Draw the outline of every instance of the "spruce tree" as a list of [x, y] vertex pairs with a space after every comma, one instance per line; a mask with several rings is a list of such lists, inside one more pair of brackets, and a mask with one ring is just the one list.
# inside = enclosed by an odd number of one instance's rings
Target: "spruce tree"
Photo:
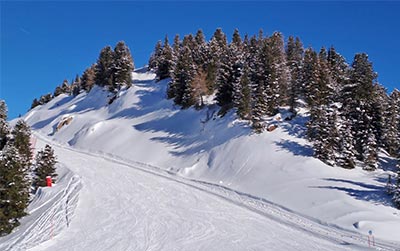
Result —
[[27, 168], [30, 168], [32, 163], [32, 151], [30, 143], [31, 136], [31, 132], [30, 128], [26, 123], [24, 120], [19, 120], [16, 124], [12, 131], [13, 140], [13, 144], [16, 149], [17, 149], [20, 156], [22, 165]]
[[169, 85], [168, 90], [168, 97], [174, 99], [174, 103], [183, 107], [181, 108], [188, 108], [196, 103], [196, 98], [194, 95], [194, 85], [193, 80], [196, 74], [196, 67], [193, 61], [191, 51], [188, 46], [184, 46], [181, 51], [177, 60], [173, 75], [172, 80]]
[[345, 87], [351, 95], [350, 99], [344, 101], [344, 105], [347, 110], [349, 118], [353, 121], [353, 125], [352, 125], [355, 137], [355, 149], [357, 152], [357, 158], [365, 163], [365, 170], [373, 170], [376, 168], [377, 156], [377, 146], [374, 124], [372, 120], [374, 111], [373, 102], [371, 99], [373, 96], [375, 81], [377, 75], [373, 70], [372, 63], [368, 60], [368, 56], [364, 53], [356, 54], [353, 62], [349, 81], [349, 85], [345, 86]]
[[328, 51], [328, 55], [327, 58], [330, 74], [330, 75], [332, 82], [333, 95], [335, 99], [334, 101], [337, 102], [342, 102], [342, 100], [340, 100], [341, 96], [342, 90], [344, 87], [349, 78], [349, 66], [344, 57], [338, 53], [336, 51], [334, 47], [330, 47]]
[[132, 57], [129, 49], [124, 41], [119, 41], [115, 47], [113, 55], [113, 62], [114, 60], [113, 67], [114, 65], [113, 74], [113, 80], [112, 84], [110, 88], [111, 91], [116, 92], [121, 89], [122, 86], [130, 87], [132, 79], [131, 74], [134, 69], [134, 65]]
[[38, 101], [37, 98], [34, 98], [33, 102], [32, 100], [31, 108], [29, 109], [32, 109], [40, 105], [39, 99]]
[[23, 217], [26, 214], [25, 209], [27, 208], [29, 199], [29, 184], [27, 178], [27, 168], [23, 165], [24, 161], [20, 156], [19, 152], [10, 141], [9, 141], [2, 151], [0, 151], [0, 237], [10, 233], [14, 227], [19, 226], [19, 218]]
[[92, 88], [95, 83], [96, 79], [96, 64], [93, 64], [93, 65], [86, 69], [83, 74], [81, 80], [81, 88], [87, 92], [89, 92]]
[[338, 128], [338, 132], [336, 156], [336, 165], [337, 165], [343, 168], [350, 169], [355, 168], [355, 160], [356, 152], [354, 146], [355, 146], [355, 142], [352, 124], [352, 120], [346, 115], [346, 113], [339, 109], [339, 114], [336, 126]]
[[389, 106], [388, 110], [386, 114], [386, 126], [387, 130], [385, 134], [385, 147], [389, 154], [395, 157], [400, 157], [400, 90], [394, 89], [390, 96], [389, 101]]
[[7, 122], [7, 115], [8, 111], [7, 106], [4, 100], [0, 100], [0, 151], [3, 149], [7, 142], [7, 138], [10, 131], [9, 126]]
[[288, 105], [289, 103], [288, 87], [289, 83], [289, 69], [287, 65], [285, 48], [284, 41], [282, 33], [278, 32], [274, 32], [268, 40], [268, 45], [270, 49], [271, 57], [271, 62], [269, 63], [271, 66], [271, 77], [268, 81], [273, 85], [271, 95], [275, 96], [275, 101], [274, 99], [275, 106], [284, 105]]
[[158, 65], [159, 64], [158, 61], [161, 54], [162, 48], [162, 44], [160, 40], [158, 41], [157, 42], [155, 48], [151, 56], [150, 57], [148, 65], [149, 69], [149, 70], [153, 70], [155, 72], [157, 71]]
[[48, 176], [52, 177], [52, 181], [54, 182], [56, 177], [57, 177], [56, 168], [55, 166], [57, 162], [54, 154], [54, 150], [48, 145], [46, 145], [44, 149], [44, 150], [39, 151], [36, 156], [35, 170], [34, 171], [35, 176], [33, 184], [35, 188], [46, 186], [46, 177]]
[[166, 36], [164, 41], [164, 45], [158, 58], [158, 66], [156, 72], [158, 80], [161, 80], [166, 78], [170, 78], [172, 74], [174, 66], [173, 55], [173, 50], [170, 46], [169, 44], [168, 37]]
[[304, 91], [304, 97], [307, 104], [309, 108], [311, 108], [320, 102], [321, 87], [320, 70], [319, 62], [317, 53], [311, 48], [307, 48], [305, 51], [304, 62], [302, 84], [302, 88]]
[[240, 87], [239, 98], [236, 100], [239, 100], [238, 104], [237, 109], [238, 116], [242, 119], [250, 119], [251, 109], [251, 89], [249, 75], [249, 71], [248, 67], [245, 66], [243, 75], [241, 76], [240, 81]]
[[75, 78], [71, 85], [71, 92], [73, 96], [75, 96], [79, 95], [79, 94], [81, 90], [81, 79], [78, 74]]
[[110, 46], [106, 46], [101, 50], [96, 66], [96, 82], [95, 80], [96, 85], [100, 86], [101, 87], [111, 87], [114, 80], [113, 79], [114, 71], [115, 67], [114, 62], [114, 52]]
[[302, 81], [302, 77], [303, 57], [304, 51], [303, 46], [299, 38], [295, 38], [291, 36], [288, 40], [287, 44], [286, 49], [287, 64], [289, 69], [289, 77], [288, 92], [289, 98], [288, 102], [290, 107], [291, 112], [295, 113], [295, 109], [296, 109], [298, 105], [297, 101], [300, 96], [302, 92], [302, 87], [301, 89]]

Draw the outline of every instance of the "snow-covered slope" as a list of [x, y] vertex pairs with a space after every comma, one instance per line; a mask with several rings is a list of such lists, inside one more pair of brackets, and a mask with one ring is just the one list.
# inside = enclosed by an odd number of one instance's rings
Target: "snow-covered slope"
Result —
[[[367, 172], [359, 169], [349, 170], [328, 166], [312, 157], [312, 149], [303, 137], [305, 117], [299, 116], [291, 122], [275, 121], [279, 126], [276, 130], [259, 135], [253, 134], [245, 123], [237, 120], [233, 111], [222, 118], [217, 116], [217, 107], [213, 104], [201, 110], [190, 109], [181, 110], [165, 97], [167, 81], [155, 82], [154, 75], [142, 69], [133, 73], [133, 86], [127, 90], [122, 90], [112, 105], [107, 104], [112, 95], [96, 86], [89, 94], [83, 93], [75, 97], [60, 95], [49, 103], [32, 110], [23, 117], [31, 125], [38, 137], [60, 144], [57, 152], [65, 165], [69, 167], [78, 175], [84, 176], [82, 195], [77, 211], [76, 222], [71, 222], [71, 228], [48, 244], [62, 250], [66, 248], [63, 243], [75, 238], [81, 226], [92, 242], [107, 239], [110, 244], [124, 238], [144, 238], [122, 243], [119, 249], [144, 249], [147, 245], [156, 249], [173, 250], [172, 240], [181, 240], [175, 247], [199, 247], [221, 249], [231, 250], [229, 243], [238, 242], [239, 247], [256, 248], [267, 250], [310, 250], [311, 246], [319, 250], [341, 250], [345, 247], [334, 246], [341, 242], [351, 243], [350, 249], [365, 246], [368, 231], [372, 230], [375, 237], [384, 246], [393, 248], [400, 245], [400, 212], [392, 207], [390, 200], [384, 193], [386, 170]], [[219, 191], [236, 191], [246, 198], [264, 202], [268, 205], [277, 204], [286, 213], [290, 213], [313, 224], [330, 229], [333, 237], [336, 230], [344, 236], [357, 236], [358, 241], [353, 242], [338, 238], [333, 241], [327, 237], [316, 237], [315, 233], [304, 236], [306, 227], [295, 233], [293, 229], [282, 231], [264, 217], [269, 213], [256, 213], [252, 221], [244, 221], [249, 217], [241, 205], [237, 210], [229, 209], [225, 204], [191, 190], [185, 192], [163, 182], [157, 185], [145, 175], [141, 176], [128, 168], [115, 164], [115, 160], [156, 172], [164, 171], [188, 182], [206, 181]], [[136, 213], [140, 218], [128, 223], [123, 229], [136, 234], [127, 234], [114, 238], [105, 235], [116, 231], [112, 222]], [[95, 222], [85, 221], [86, 210], [104, 206], [110, 215], [101, 210], [95, 211], [96, 217], [106, 219], [101, 225], [104, 231], [98, 231], [93, 237], [89, 236], [96, 226]], [[97, 186], [99, 190], [110, 186], [116, 198], [91, 199], [90, 191], [94, 191]], [[286, 238], [298, 243], [298, 248], [280, 248], [281, 246], [263, 246], [267, 243], [278, 244], [271, 239], [279, 240], [289, 247]], [[166, 212], [159, 224], [145, 216], [162, 209]], [[169, 219], [178, 235], [166, 234], [157, 231], [155, 225], [167, 230]], [[143, 196], [151, 199], [152, 203], [140, 205], [134, 204], [145, 199], [139, 194], [135, 198], [125, 193], [139, 193], [145, 189]], [[393, 163], [391, 159], [382, 154], [381, 161], [388, 170]], [[193, 210], [181, 223], [175, 216], [183, 211]], [[205, 225], [195, 224], [186, 218], [192, 214], [194, 220], [207, 219]], [[101, 156], [113, 161], [102, 166], [94, 156]], [[211, 240], [224, 235], [226, 245], [220, 246]], [[195, 241], [184, 243], [186, 239], [193, 239], [183, 234], [188, 231], [195, 236]], [[65, 150], [66, 145], [80, 152], [72, 155]], [[56, 129], [62, 120], [69, 120], [69, 124]], [[152, 246], [157, 239], [166, 246], [160, 247]], [[149, 191], [152, 187], [160, 193], [158, 197]], [[113, 203], [122, 203], [109, 209], [105, 206]], [[78, 242], [77, 247], [90, 247]], [[310, 246], [301, 239], [310, 239]], [[230, 210], [236, 214], [236, 218], [229, 214]], [[143, 178], [135, 180], [136, 174]], [[173, 207], [178, 207], [175, 212], [171, 212]], [[117, 165], [122, 171], [116, 172]], [[85, 184], [93, 189], [85, 189]], [[293, 222], [288, 224], [297, 228]], [[313, 238], [320, 239], [314, 243]], [[135, 219], [127, 217], [127, 221]]]

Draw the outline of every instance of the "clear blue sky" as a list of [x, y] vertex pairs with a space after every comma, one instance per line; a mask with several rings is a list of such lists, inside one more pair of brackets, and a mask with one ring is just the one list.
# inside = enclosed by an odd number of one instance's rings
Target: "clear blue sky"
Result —
[[171, 39], [177, 33], [182, 35], [195, 32], [201, 27], [209, 39], [218, 26], [230, 37], [234, 28], [238, 28], [242, 36], [246, 33], [256, 35], [261, 27], [266, 35], [275, 31], [282, 31], [286, 38], [290, 35], [299, 36], [305, 45], [318, 49], [322, 46], [333, 45], [350, 63], [355, 53], [360, 52], [368, 53], [379, 76], [378, 80], [391, 91], [396, 87], [400, 88], [400, 2], [319, 2], [314, 1], [302, 2], [204, 2], [89, 2], [8, 2], [0, 1], [1, 15], [1, 63], [0, 98], [5, 99], [9, 107], [9, 117], [13, 118], [27, 111], [35, 97], [50, 92], [65, 79], [71, 80], [77, 74], [81, 74], [85, 68], [95, 62], [101, 49], [106, 45], [115, 45], [117, 41], [124, 40], [130, 48], [137, 68], [145, 65], [157, 41], [163, 39], [166, 33]]

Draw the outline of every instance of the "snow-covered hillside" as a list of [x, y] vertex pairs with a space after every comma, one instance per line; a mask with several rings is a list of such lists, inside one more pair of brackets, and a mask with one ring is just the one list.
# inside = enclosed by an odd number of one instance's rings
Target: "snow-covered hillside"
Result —
[[[233, 110], [222, 118], [217, 115], [218, 107], [211, 105], [201, 110], [190, 109], [182, 110], [165, 98], [167, 81], [155, 82], [153, 74], [141, 69], [133, 73], [133, 86], [127, 90], [122, 90], [115, 101], [109, 106], [110, 93], [95, 86], [88, 94], [82, 93], [76, 97], [60, 95], [47, 104], [35, 108], [24, 116], [41, 142], [48, 141], [55, 145], [60, 161], [83, 180], [78, 206], [69, 227], [64, 229], [53, 240], [38, 246], [35, 250], [49, 249], [54, 250], [140, 250], [144, 249], [167, 250], [175, 249], [190, 250], [238, 250], [249, 249], [272, 250], [338, 250], [355, 249], [366, 250], [368, 230], [372, 230], [378, 246], [382, 249], [394, 250], [400, 246], [400, 212], [394, 208], [384, 191], [387, 173], [394, 164], [390, 158], [383, 154], [380, 159], [386, 169], [368, 173], [360, 169], [348, 170], [328, 166], [312, 157], [312, 149], [304, 137], [304, 123], [306, 119], [301, 114], [290, 122], [270, 118], [279, 126], [275, 131], [253, 134], [247, 124], [236, 119]], [[0, 243], [22, 243], [27, 232], [21, 227], [7, 239], [0, 239]], [[136, 169], [151, 171], [150, 175]]]

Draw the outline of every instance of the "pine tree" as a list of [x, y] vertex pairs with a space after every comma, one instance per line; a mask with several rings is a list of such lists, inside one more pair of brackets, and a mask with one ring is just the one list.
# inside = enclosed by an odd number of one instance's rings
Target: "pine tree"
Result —
[[38, 101], [37, 98], [34, 98], [33, 102], [32, 100], [31, 108], [29, 109], [32, 109], [40, 105], [39, 99]]
[[0, 100], [0, 151], [3, 149], [7, 142], [7, 138], [10, 131], [9, 126], [7, 122], [7, 115], [8, 111], [7, 106], [4, 100]]
[[174, 66], [173, 55], [173, 49], [171, 48], [169, 44], [168, 37], [166, 36], [165, 38], [164, 45], [158, 58], [158, 66], [156, 72], [158, 80], [161, 80], [166, 78], [170, 78], [172, 74]]
[[162, 44], [160, 40], [158, 41], [157, 42], [154, 51], [150, 57], [148, 65], [149, 69], [154, 71], [155, 72], [157, 71], [158, 65], [159, 64], [158, 61], [161, 54], [162, 48]]
[[56, 87], [56, 88], [53, 95], [55, 97], [59, 96], [61, 94], [65, 94], [70, 95], [71, 93], [71, 86], [69, 84], [68, 80], [65, 79], [61, 85]]
[[35, 176], [33, 184], [35, 188], [46, 186], [46, 177], [48, 176], [52, 177], [52, 181], [55, 182], [55, 178], [57, 177], [56, 171], [56, 167], [55, 166], [57, 162], [54, 154], [54, 150], [48, 145], [46, 145], [44, 149], [44, 150], [39, 151], [36, 156], [36, 163], [34, 172]]
[[289, 70], [289, 76], [290, 78], [288, 86], [289, 104], [291, 112], [295, 113], [295, 109], [298, 105], [297, 100], [300, 96], [302, 92], [302, 77], [303, 57], [304, 51], [303, 46], [299, 38], [294, 39], [293, 37], [289, 37], [286, 49], [287, 63]]
[[249, 75], [249, 69], [245, 66], [243, 75], [241, 76], [240, 81], [240, 92], [238, 92], [239, 97], [235, 99], [238, 100], [237, 112], [239, 117], [242, 119], [250, 119], [251, 109], [251, 89]]
[[27, 176], [27, 170], [25, 167], [18, 151], [12, 144], [8, 143], [0, 153], [0, 236], [3, 236], [11, 232], [13, 228], [19, 225], [19, 219], [26, 214], [25, 209], [27, 208], [29, 199], [29, 184], [26, 178]]
[[184, 46], [181, 51], [177, 60], [176, 67], [175, 67], [171, 83], [169, 84], [168, 91], [168, 97], [174, 99], [175, 104], [180, 105], [184, 108], [188, 108], [196, 103], [196, 98], [194, 95], [194, 85], [193, 80], [196, 74], [196, 68], [193, 61], [191, 51], [188, 46]]
[[240, 78], [243, 73], [244, 55], [242, 49], [242, 44], [238, 30], [235, 30], [232, 41], [228, 48], [224, 49], [222, 54], [221, 54], [217, 80], [217, 88], [216, 99], [220, 107], [221, 105], [221, 113], [223, 114], [233, 106], [234, 102], [237, 104], [239, 103], [234, 101], [235, 92], [240, 91]]
[[377, 146], [383, 148], [385, 147], [386, 138], [388, 133], [388, 121], [387, 123], [389, 108], [389, 97], [387, 94], [387, 89], [379, 84], [375, 84], [374, 87], [373, 95], [371, 98], [371, 106], [375, 108], [371, 110], [372, 117], [373, 131], [375, 135], [376, 141]]
[[42, 105], [47, 103], [51, 101], [53, 97], [52, 97], [51, 93], [47, 93], [49, 94], [42, 95], [39, 100], [39, 103]]
[[256, 90], [253, 97], [253, 105], [251, 115], [252, 126], [254, 130], [258, 133], [262, 132], [264, 128], [264, 126], [262, 122], [267, 109], [267, 105], [265, 97], [264, 84], [261, 82], [257, 82], [257, 85]]
[[338, 134], [336, 127], [336, 114], [334, 109], [327, 107], [327, 105], [320, 105], [318, 106], [314, 106], [311, 113], [315, 116], [312, 124], [313, 136], [313, 141], [315, 157], [321, 160], [325, 163], [332, 166], [335, 165], [335, 144]]
[[347, 115], [350, 120], [353, 121], [352, 127], [355, 137], [355, 149], [357, 153], [357, 158], [366, 164], [365, 169], [369, 170], [373, 170], [376, 168], [377, 156], [377, 145], [374, 131], [373, 116], [374, 109], [371, 97], [373, 96], [375, 80], [377, 75], [373, 70], [372, 63], [368, 60], [368, 56], [363, 53], [361, 54], [356, 54], [352, 66], [349, 82], [344, 89], [351, 96], [346, 98], [343, 105], [347, 111]]
[[340, 119], [337, 121], [338, 135], [337, 147], [336, 160], [336, 164], [343, 168], [350, 169], [355, 168], [355, 158], [356, 152], [354, 147], [355, 143], [352, 127], [352, 123], [351, 120], [341, 113]]
[[276, 98], [274, 99], [275, 106], [284, 105], [288, 105], [289, 103], [288, 87], [289, 83], [289, 69], [287, 65], [285, 48], [284, 41], [282, 33], [278, 32], [274, 32], [268, 40], [268, 45], [270, 49], [271, 57], [271, 63], [270, 61], [271, 69], [271, 77], [268, 81], [273, 84], [272, 90], [274, 91], [271, 94]]
[[228, 49], [226, 35], [222, 31], [219, 27], [214, 33], [210, 41], [209, 45], [209, 49], [210, 57], [208, 61], [209, 65], [207, 72], [207, 85], [211, 93], [215, 88], [219, 88], [218, 84], [219, 85], [222, 80], [219, 75], [221, 74], [221, 59], [227, 55], [227, 47]]
[[112, 92], [116, 92], [121, 89], [122, 86], [130, 87], [132, 79], [131, 74], [134, 69], [134, 65], [132, 57], [129, 49], [123, 40], [117, 43], [114, 49], [113, 58], [114, 64], [113, 62], [114, 67], [113, 72], [113, 81], [110, 89]]
[[336, 51], [334, 47], [330, 47], [327, 58], [330, 74], [330, 75], [332, 82], [333, 95], [335, 99], [334, 101], [337, 102], [342, 102], [342, 100], [340, 100], [341, 96], [342, 90], [344, 87], [349, 78], [349, 66], [344, 57], [338, 53]]
[[96, 66], [96, 77], [95, 84], [101, 87], [108, 87], [112, 86], [113, 80], [114, 71], [115, 67], [114, 62], [114, 52], [110, 46], [106, 46], [101, 50]]
[[79, 94], [81, 90], [81, 79], [78, 74], [77, 74], [74, 80], [71, 85], [71, 92], [73, 96], [75, 96], [79, 95]]
[[31, 167], [32, 163], [32, 151], [30, 143], [31, 133], [30, 127], [28, 126], [24, 120], [18, 120], [12, 132], [13, 140], [13, 144], [18, 151], [19, 154], [22, 162], [21, 163], [24, 167], [29, 168]]
[[93, 65], [86, 69], [83, 74], [81, 80], [81, 88], [87, 92], [89, 92], [92, 88], [95, 83], [96, 79], [96, 64], [93, 64]]
[[209, 57], [208, 52], [208, 48], [203, 31], [199, 29], [196, 34], [194, 39], [195, 41], [194, 45], [194, 49], [192, 51], [192, 55], [194, 63], [203, 71], [207, 70], [206, 69], [206, 64], [208, 60]]
[[304, 62], [302, 83], [302, 87], [304, 91], [305, 96], [305, 100], [309, 108], [311, 108], [315, 105], [320, 103], [321, 85], [320, 87], [321, 82], [320, 69], [318, 57], [317, 53], [311, 48], [307, 48], [305, 51]]
[[389, 101], [389, 106], [386, 114], [386, 129], [384, 141], [385, 147], [389, 154], [396, 157], [400, 156], [400, 90], [394, 89], [390, 96]]

